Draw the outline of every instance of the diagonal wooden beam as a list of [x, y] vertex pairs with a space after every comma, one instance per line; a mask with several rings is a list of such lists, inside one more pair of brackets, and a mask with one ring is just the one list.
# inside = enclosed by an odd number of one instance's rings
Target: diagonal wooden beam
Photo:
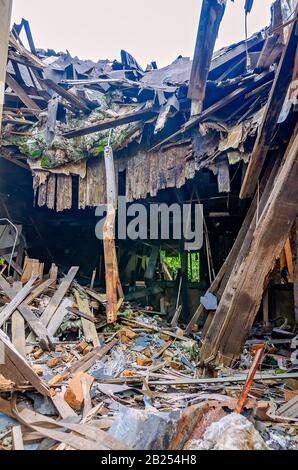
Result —
[[[272, 88], [270, 92], [262, 122], [260, 126], [250, 160], [240, 192], [240, 198], [244, 198], [251, 197], [255, 190], [259, 178], [269, 149], [276, 130], [277, 122], [290, 84], [292, 80], [292, 74], [294, 66], [298, 34], [296, 23], [292, 23], [291, 30], [288, 39], [278, 66]], [[295, 12], [296, 17], [298, 13], [298, 6]]]
[[19, 98], [28, 108], [33, 109], [40, 110], [40, 108], [29, 96], [25, 91], [11, 75], [7, 73], [6, 76], [6, 82], [9, 87], [14, 91]]

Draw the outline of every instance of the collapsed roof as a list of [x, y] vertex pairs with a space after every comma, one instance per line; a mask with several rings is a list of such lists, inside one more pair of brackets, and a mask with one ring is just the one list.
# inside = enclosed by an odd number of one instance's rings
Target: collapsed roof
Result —
[[[4, 157], [20, 165], [28, 165], [32, 171], [37, 204], [61, 211], [72, 207], [75, 199], [79, 208], [98, 205], [105, 202], [105, 174], [103, 152], [109, 139], [114, 150], [116, 171], [126, 175], [125, 190], [127, 201], [154, 196], [162, 189], [181, 186], [203, 168], [208, 168], [218, 176], [219, 192], [230, 192], [230, 183], [226, 177], [229, 165], [248, 160], [262, 119], [285, 39], [285, 29], [274, 28], [283, 21], [286, 12], [278, 7], [279, 1], [273, 5], [271, 26], [245, 40], [214, 53], [208, 74], [201, 114], [191, 118], [190, 82], [192, 69], [195, 65], [189, 58], [179, 57], [171, 64], [158, 70], [154, 62], [144, 71], [129, 53], [121, 51], [121, 61], [101, 60], [97, 63], [72, 57], [67, 53], [58, 53], [36, 49], [29, 32], [31, 52], [23, 47], [19, 36], [22, 25], [30, 32], [27, 21], [14, 28], [10, 39], [5, 96], [3, 139], [1, 151]], [[74, 199], [72, 177], [79, 179], [78, 196]], [[288, 115], [285, 110], [278, 121], [283, 122]]]

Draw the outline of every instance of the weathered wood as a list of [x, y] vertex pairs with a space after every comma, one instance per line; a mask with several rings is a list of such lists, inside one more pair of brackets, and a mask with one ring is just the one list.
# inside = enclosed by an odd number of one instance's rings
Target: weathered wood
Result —
[[40, 110], [40, 108], [35, 102], [25, 91], [12, 76], [7, 73], [6, 76], [6, 80], [5, 80], [7, 84], [17, 95], [20, 99], [28, 108], [33, 109]]
[[73, 303], [71, 299], [68, 298], [64, 298], [61, 303], [51, 318], [47, 326], [47, 330], [49, 334], [49, 335], [54, 336], [63, 321], [64, 318], [68, 313], [67, 307], [71, 306]]
[[72, 267], [68, 273], [65, 277], [61, 282], [57, 290], [43, 313], [40, 318], [40, 319], [45, 326], [47, 326], [60, 304], [62, 300], [70, 286], [78, 271], [80, 267]]
[[0, 314], [0, 327], [7, 321], [12, 314], [24, 300], [26, 298], [33, 288], [34, 281], [38, 278], [34, 277], [17, 293], [13, 288], [9, 288], [9, 286], [4, 279], [0, 275], [0, 285], [7, 295], [9, 294], [10, 299], [12, 299], [9, 304], [4, 307]]
[[[88, 342], [92, 342], [94, 347], [100, 346], [99, 345], [99, 340], [95, 325], [94, 323], [84, 318], [81, 319], [85, 340]], [[75, 291], [75, 295], [76, 301], [80, 310], [84, 313], [91, 317], [93, 317], [93, 315], [90, 309], [88, 299], [84, 298], [82, 298], [80, 294], [76, 289]]]
[[66, 209], [71, 209], [72, 205], [72, 176], [70, 175], [59, 174], [58, 173], [56, 182], [57, 182], [56, 205], [56, 211], [58, 212], [63, 211]]
[[1, 352], [5, 351], [4, 352], [4, 363], [0, 363], [0, 371], [6, 378], [11, 380], [19, 385], [24, 385], [27, 381], [42, 394], [48, 396], [49, 392], [47, 387], [35, 373], [23, 357], [19, 353], [0, 328], [0, 344]]
[[43, 276], [44, 263], [40, 263], [38, 259], [32, 259], [26, 256], [25, 259], [23, 268], [23, 272], [21, 277], [21, 281], [23, 284], [28, 282], [32, 277], [33, 276], [38, 276], [41, 280]]
[[208, 108], [204, 109], [199, 115], [193, 116], [177, 131], [158, 143], [153, 147], [149, 149], [150, 152], [156, 150], [166, 143], [170, 141], [202, 122], [211, 115], [231, 104], [234, 101], [242, 97], [247, 93], [263, 84], [267, 82], [271, 79], [272, 75], [270, 72], [261, 74], [255, 78], [252, 82], [250, 82], [245, 86], [240, 87], [218, 101], [213, 104]]
[[12, 436], [13, 448], [15, 451], [19, 451], [24, 450], [23, 438], [21, 426], [13, 426], [12, 429]]
[[12, 316], [11, 330], [12, 334], [12, 342], [15, 347], [20, 354], [25, 358], [26, 358], [26, 347], [25, 328], [25, 324], [24, 319], [20, 313], [19, 312], [15, 312]]
[[[250, 160], [240, 192], [240, 198], [244, 198], [252, 196], [255, 190], [260, 175], [277, 126], [277, 121], [281, 111], [290, 83], [291, 83], [297, 45], [297, 38], [298, 34], [296, 26], [293, 22], [289, 36], [277, 69], [275, 77], [266, 106], [263, 119], [259, 129]], [[298, 5], [294, 14], [297, 15], [298, 11]]]
[[297, 217], [295, 222], [294, 235], [294, 244], [295, 248], [294, 257], [294, 305], [295, 321], [297, 326], [298, 324], [298, 217]]
[[216, 40], [218, 35], [219, 27], [225, 11], [226, 1], [210, 0], [203, 0], [196, 41], [194, 56], [191, 73], [188, 92], [188, 96], [192, 101], [192, 115], [201, 113], [202, 108], [210, 66]]
[[105, 130], [117, 127], [126, 124], [142, 120], [144, 121], [158, 115], [158, 111], [151, 109], [143, 109], [145, 110], [135, 111], [116, 118], [103, 121], [99, 123], [75, 130], [69, 131], [63, 134], [63, 138], [73, 138], [78, 137]]
[[31, 293], [27, 298], [26, 296], [25, 303], [27, 305], [29, 305], [40, 295], [51, 286], [54, 284], [54, 279], [48, 279], [42, 283], [35, 288]]
[[293, 256], [289, 238], [286, 241], [284, 248], [284, 250], [286, 262], [288, 274], [288, 282], [293, 283]]
[[1, 0], [0, 5], [0, 131], [1, 133], [2, 117], [4, 100], [5, 82], [7, 63], [8, 48], [10, 28], [10, 23], [12, 8], [12, 0]]
[[106, 147], [104, 154], [106, 173], [107, 199], [107, 215], [103, 230], [103, 240], [105, 265], [106, 291], [107, 303], [106, 308], [107, 322], [112, 323], [116, 321], [117, 317], [117, 311], [118, 299], [117, 295], [118, 275], [117, 261], [115, 243], [115, 224], [117, 201], [117, 190], [112, 147]]
[[[245, 382], [247, 379], [247, 374], [242, 374], [244, 375], [239, 375], [210, 378], [206, 378], [192, 379], [189, 378], [173, 380], [149, 380], [148, 383], [150, 385], [163, 385], [168, 386], [188, 384], [198, 385], [202, 384], [233, 383]], [[273, 380], [280, 381], [290, 378], [298, 378], [298, 373], [296, 372], [277, 374], [267, 374], [262, 372], [260, 373], [256, 373], [255, 378], [256, 381], [265, 382], [268, 380], [271, 381]]]
[[171, 326], [174, 327], [176, 327], [178, 325], [178, 321], [182, 310], [182, 307], [183, 306], [179, 305], [175, 312], [171, 322]]
[[[51, 345], [46, 328], [45, 327], [40, 320], [31, 310], [24, 302], [18, 305], [18, 310], [21, 314], [32, 330], [39, 339], [41, 347], [45, 349], [50, 349]], [[13, 289], [10, 286], [4, 278], [0, 277], [0, 286], [4, 291], [8, 298], [13, 299], [18, 293]]]
[[[271, 172], [269, 168], [265, 173], [260, 185], [260, 190], [261, 198], [259, 202], [259, 195], [256, 194], [249, 208], [240, 230], [229, 254], [221, 268], [207, 292], [216, 293], [219, 301], [229, 280], [232, 270], [238, 269], [239, 265], [246, 253], [250, 245], [256, 223], [257, 211], [262, 211], [267, 201], [273, 184], [279, 169], [280, 164], [280, 160], [277, 156]], [[189, 333], [192, 327], [198, 320], [204, 312], [205, 310], [201, 303], [186, 328], [185, 332]], [[210, 325], [210, 321], [214, 314], [210, 312], [208, 316], [209, 321], [205, 323], [203, 333], [206, 334]]]
[[253, 323], [262, 299], [266, 278], [285, 243], [292, 225], [297, 214], [298, 190], [297, 180], [298, 176], [298, 136], [295, 129], [295, 140], [289, 144], [283, 164], [274, 184], [269, 198], [255, 229], [249, 252], [242, 262], [234, 276], [231, 276], [209, 329], [204, 339], [201, 355], [202, 364], [212, 361], [218, 364], [232, 365], [241, 353], [245, 342], [246, 335]]
[[95, 348], [90, 352], [84, 356], [79, 360], [73, 364], [71, 366], [67, 371], [67, 375], [72, 375], [78, 372], [84, 372], [94, 365], [95, 362], [101, 359], [118, 343], [118, 339], [115, 339], [110, 342], [106, 344], [102, 347], [99, 346]]
[[90, 112], [90, 110], [86, 103], [81, 99], [76, 96], [75, 94], [70, 91], [66, 90], [62, 87], [50, 79], [40, 79], [39, 81], [43, 84], [55, 91], [58, 95], [62, 96], [63, 98], [74, 106], [76, 110], [80, 110], [86, 112]]

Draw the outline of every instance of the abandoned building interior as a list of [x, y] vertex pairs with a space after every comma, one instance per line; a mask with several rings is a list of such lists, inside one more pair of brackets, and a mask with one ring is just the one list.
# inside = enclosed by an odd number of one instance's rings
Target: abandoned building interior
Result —
[[[297, 0], [275, 0], [271, 7], [271, 23], [265, 29], [216, 52], [214, 46], [228, 2], [224, 0], [203, 0], [193, 59], [181, 56], [162, 69], [153, 61], [144, 70], [130, 53], [122, 49], [119, 60], [81, 60], [65, 52], [38, 49], [27, 19], [10, 27], [11, 1], [1, 2], [0, 67], [3, 95], [0, 153], [0, 347], [0, 449], [166, 449], [226, 448], [222, 430], [240, 426], [235, 449], [298, 449], [298, 144], [297, 129], [298, 77], [297, 25], [298, 5]], [[195, 208], [199, 206], [203, 245], [192, 250], [184, 233], [174, 237], [175, 216], [172, 207], [190, 207], [187, 224], [197, 229]], [[137, 222], [135, 208], [141, 205], [148, 217], [153, 206], [159, 205], [157, 236], [150, 237], [150, 227]], [[133, 222], [140, 238], [118, 237]], [[255, 1], [246, 0], [243, 15], [247, 19]], [[120, 218], [119, 197], [125, 200], [126, 219]], [[169, 223], [168, 238], [161, 236], [162, 223]], [[100, 223], [102, 228], [102, 239], [96, 235]], [[1, 426], [1, 416], [10, 420]]]

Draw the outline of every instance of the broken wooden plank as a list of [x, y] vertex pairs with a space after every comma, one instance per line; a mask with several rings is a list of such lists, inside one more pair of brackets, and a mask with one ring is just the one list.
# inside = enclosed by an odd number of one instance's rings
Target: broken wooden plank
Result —
[[203, 0], [195, 47], [195, 49], [190, 78], [188, 92], [188, 96], [192, 101], [192, 107], [191, 114], [194, 115], [199, 114], [202, 110], [203, 102], [205, 95], [206, 86], [214, 48], [218, 33], [220, 24], [222, 20], [225, 11], [226, 1], [210, 0]]
[[34, 289], [33, 290], [28, 296], [25, 300], [25, 304], [28, 305], [29, 305], [39, 296], [46, 290], [51, 286], [54, 284], [54, 279], [48, 279], [42, 283]]
[[9, 40], [10, 28], [10, 24], [12, 8], [12, 0], [2, 0], [1, 4], [0, 27], [0, 89], [0, 131], [1, 133], [3, 107], [4, 101], [5, 81], [7, 65], [8, 48]]
[[22, 430], [21, 426], [17, 425], [19, 426], [13, 426], [11, 432], [12, 432], [12, 436], [13, 450], [18, 451], [24, 450], [24, 446], [23, 439]]
[[25, 91], [11, 75], [7, 73], [6, 76], [6, 80], [5, 80], [7, 84], [16, 94], [20, 99], [28, 108], [33, 109], [39, 110], [41, 109], [35, 102]]
[[[17, 308], [34, 333], [39, 338], [41, 347], [48, 350], [51, 348], [51, 342], [49, 338], [48, 333], [45, 327], [40, 320], [23, 301]], [[10, 286], [4, 278], [0, 276], [0, 285], [3, 290], [8, 297], [12, 300], [18, 293], [13, 289]]]
[[[240, 194], [240, 198], [244, 198], [251, 197], [255, 190], [260, 175], [277, 126], [277, 121], [281, 111], [290, 84], [292, 80], [292, 74], [295, 61], [295, 55], [297, 44], [297, 38], [298, 34], [296, 26], [293, 22], [290, 33], [276, 72], [274, 80], [266, 106], [262, 122], [259, 128], [257, 136], [249, 163], [241, 189]], [[297, 16], [298, 10], [298, 5], [294, 14]]]
[[118, 343], [118, 339], [114, 339], [102, 347], [99, 346], [95, 348], [90, 352], [84, 356], [79, 360], [73, 364], [71, 366], [67, 371], [67, 375], [71, 375], [77, 372], [84, 372], [94, 365], [96, 361], [100, 360], [102, 358]]
[[24, 261], [23, 272], [21, 278], [21, 282], [24, 283], [28, 282], [32, 277], [33, 276], [38, 276], [41, 280], [43, 276], [44, 264], [45, 263], [40, 263], [40, 261], [36, 259], [32, 259], [26, 256]]
[[14, 382], [18, 385], [24, 385], [27, 381], [42, 394], [48, 396], [49, 394], [48, 388], [46, 386], [42, 381], [35, 373], [23, 357], [19, 353], [1, 329], [0, 330], [0, 345], [1, 349], [4, 353], [4, 363], [0, 362], [0, 373], [4, 375], [8, 379], [12, 380]]
[[[81, 322], [82, 320], [82, 325], [85, 338], [86, 342], [92, 342], [94, 347], [100, 346], [99, 345], [99, 340], [95, 325], [94, 323], [82, 317]], [[84, 298], [82, 298], [80, 294], [76, 289], [75, 291], [75, 296], [77, 304], [78, 304], [79, 310], [91, 317], [93, 317], [93, 315], [90, 309], [88, 299]]]
[[4, 279], [1, 275], [0, 278], [0, 286], [8, 296], [8, 293], [11, 300], [9, 304], [4, 307], [0, 314], [0, 327], [7, 321], [12, 314], [19, 306], [33, 289], [33, 285], [37, 278], [38, 277], [32, 277], [22, 289], [18, 292], [9, 287], [8, 283]]
[[53, 90], [58, 94], [63, 97], [63, 98], [74, 106], [76, 110], [80, 110], [84, 112], [90, 112], [90, 109], [84, 101], [78, 97], [73, 93], [72, 92], [65, 89], [50, 79], [39, 79], [40, 83], [45, 85]]
[[105, 120], [105, 121], [82, 128], [66, 132], [62, 136], [68, 139], [78, 137], [105, 130], [117, 127], [126, 124], [134, 122], [141, 120], [145, 121], [150, 119], [158, 115], [158, 111], [151, 108], [152, 109], [145, 109], [128, 113], [123, 116], [120, 116], [114, 119]]
[[[181, 385], [198, 385], [203, 384], [230, 383], [234, 383], [245, 382], [247, 379], [247, 374], [240, 375], [239, 374], [232, 376], [228, 376], [209, 378], [205, 378], [193, 379], [189, 378], [172, 380], [149, 380], [148, 383], [150, 385], [166, 385], [170, 386]], [[286, 379], [293, 378], [298, 379], [298, 372], [294, 372], [277, 374], [271, 374], [262, 372], [260, 373], [256, 373], [254, 378], [258, 381], [264, 382], [268, 380], [270, 381], [274, 380], [278, 381], [282, 381]], [[129, 380], [126, 378], [127, 382]]]
[[20, 354], [26, 359], [26, 348], [25, 327], [25, 323], [24, 319], [20, 313], [18, 312], [14, 312], [12, 316], [11, 330], [12, 334], [12, 342], [15, 347]]
[[55, 312], [59, 306], [63, 298], [67, 292], [69, 288], [79, 269], [79, 267], [71, 267], [68, 273], [65, 277], [61, 282], [57, 290], [51, 299], [48, 305], [43, 313], [40, 318], [43, 324], [46, 326], [48, 325]]
[[68, 312], [67, 308], [71, 306], [73, 303], [71, 299], [67, 298], [64, 298], [61, 303], [51, 318], [47, 326], [47, 330], [49, 335], [51, 336], [55, 336], [55, 335]]
[[123, 323], [132, 324], [141, 327], [145, 329], [154, 331], [183, 341], [193, 341], [189, 338], [185, 337], [186, 336], [176, 334], [171, 332], [166, 329], [164, 329], [148, 324], [140, 322], [133, 320], [127, 320], [123, 319], [122, 321]]

